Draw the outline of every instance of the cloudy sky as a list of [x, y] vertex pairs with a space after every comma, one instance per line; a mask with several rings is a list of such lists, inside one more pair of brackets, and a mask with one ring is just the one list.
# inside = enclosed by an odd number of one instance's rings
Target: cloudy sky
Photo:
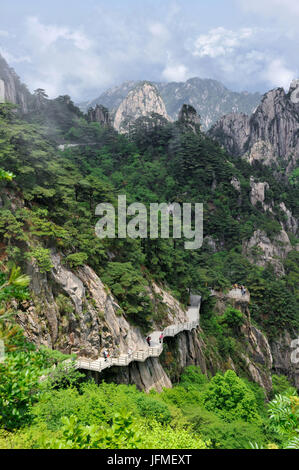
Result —
[[299, 75], [299, 0], [83, 0], [53, 0], [49, 1], [31, 0], [1, 0], [0, 33], [0, 52], [31, 90], [40, 87], [44, 88], [52, 98], [60, 94], [69, 94], [77, 101], [97, 97], [103, 90], [127, 80], [184, 81], [194, 76], [217, 79], [233, 90], [265, 91], [278, 86], [288, 87], [291, 80]]

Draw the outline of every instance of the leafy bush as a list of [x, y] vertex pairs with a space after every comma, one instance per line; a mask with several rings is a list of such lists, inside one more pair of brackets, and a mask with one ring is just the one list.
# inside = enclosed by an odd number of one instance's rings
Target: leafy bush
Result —
[[137, 397], [137, 404], [138, 410], [141, 416], [146, 418], [149, 420], [154, 420], [159, 423], [164, 424], [168, 424], [171, 420], [171, 413], [169, 409], [165, 404], [161, 402], [156, 399], [149, 397], [143, 394]]
[[246, 385], [243, 380], [238, 377], [234, 371], [230, 370], [223, 375], [219, 373], [214, 377], [212, 378], [204, 395], [204, 405], [208, 410], [213, 411], [228, 422], [238, 419], [242, 419], [246, 422], [253, 422], [260, 423], [260, 418], [258, 413], [256, 400], [254, 394]]

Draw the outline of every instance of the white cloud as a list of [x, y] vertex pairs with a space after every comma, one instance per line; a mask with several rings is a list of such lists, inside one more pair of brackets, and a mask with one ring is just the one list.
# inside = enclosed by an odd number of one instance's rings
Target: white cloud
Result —
[[203, 71], [204, 75], [208, 77], [209, 71], [213, 71], [214, 77], [237, 89], [251, 87], [253, 83], [264, 83], [267, 88], [281, 86], [288, 88], [290, 82], [296, 75], [296, 67], [290, 66], [292, 54], [291, 49], [285, 46], [292, 41], [279, 29], [267, 27], [241, 28], [233, 30], [220, 27], [211, 29], [208, 33], [199, 35], [189, 47], [190, 52], [197, 62], [197, 68]]
[[253, 36], [254, 30], [247, 28], [243, 28], [237, 31], [229, 30], [222, 27], [218, 27], [218, 28], [210, 30], [208, 34], [200, 35], [196, 40], [194, 44], [194, 48], [193, 52], [192, 52], [194, 56], [203, 57], [207, 56], [214, 58], [221, 56], [227, 55], [233, 53], [235, 49], [239, 47], [242, 43], [242, 42], [247, 40]]
[[55, 97], [60, 94], [70, 94], [74, 99], [78, 99], [84, 92], [88, 88], [92, 89], [102, 85], [107, 87], [110, 83], [112, 78], [101, 57], [97, 52], [92, 41], [81, 31], [72, 29], [66, 26], [46, 25], [40, 22], [39, 18], [31, 17], [26, 19], [26, 33], [24, 36], [24, 41], [27, 48], [31, 51], [34, 68], [27, 68], [24, 77], [32, 90], [40, 87], [45, 89], [51, 98]]
[[188, 76], [188, 69], [182, 64], [177, 64], [175, 65], [169, 65], [164, 69], [162, 73], [162, 77], [167, 81], [173, 82], [171, 81], [180, 82], [187, 80]]
[[283, 59], [275, 59], [272, 61], [270, 61], [262, 75], [266, 81], [276, 87], [278, 83], [286, 89], [287, 91], [291, 82], [296, 76], [295, 70], [290, 70], [284, 63]]
[[[17, 72], [31, 89], [39, 87], [45, 88], [51, 97], [61, 94], [70, 94], [74, 100], [93, 98], [109, 87], [119, 84], [126, 80], [184, 81], [194, 76], [219, 80], [232, 89], [264, 90], [278, 86], [288, 86], [288, 80], [299, 74], [297, 53], [299, 46], [298, 17], [299, 1], [283, 0], [234, 0], [240, 8], [235, 9], [235, 27], [227, 26], [226, 15], [221, 16], [221, 10], [216, 12], [206, 5], [207, 17], [194, 14], [195, 10], [200, 11], [200, 1], [192, 8], [181, 0], [160, 2], [157, 8], [152, 7], [152, 0], [145, 1], [135, 4], [134, 12], [128, 8], [114, 8], [111, 2], [96, 2], [93, 11], [86, 11], [78, 27], [71, 11], [64, 23], [42, 21], [37, 9], [36, 15], [23, 19], [23, 23], [12, 31], [17, 34], [12, 41], [4, 30], [0, 35], [3, 54], [11, 65], [18, 64]], [[245, 7], [250, 14], [246, 23]], [[209, 21], [212, 27], [205, 26]]]
[[92, 43], [82, 32], [78, 31], [73, 31], [66, 27], [60, 27], [53, 25], [45, 25], [41, 23], [37, 17], [29, 17], [27, 20], [27, 27], [29, 31], [31, 36], [36, 39], [41, 47], [46, 48], [60, 40], [64, 40], [71, 41], [74, 45], [74, 46], [83, 51], [87, 50], [91, 47]]
[[16, 56], [12, 54], [2, 47], [0, 47], [0, 53], [9, 64], [13, 64], [22, 63], [26, 62], [29, 63], [31, 62], [31, 58], [28, 56]]

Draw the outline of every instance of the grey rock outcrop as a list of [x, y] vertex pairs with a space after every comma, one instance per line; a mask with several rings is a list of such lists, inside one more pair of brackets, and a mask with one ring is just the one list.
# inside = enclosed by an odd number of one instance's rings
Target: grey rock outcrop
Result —
[[191, 130], [195, 133], [199, 132], [201, 126], [200, 117], [193, 106], [184, 104], [181, 109], [178, 118], [178, 122], [186, 128], [187, 128]]
[[88, 113], [88, 118], [89, 122], [97, 122], [101, 124], [102, 126], [106, 127], [110, 127], [112, 124], [110, 115], [108, 109], [101, 105], [96, 105], [96, 107], [94, 108], [89, 108]]
[[284, 202], [280, 203], [280, 208], [284, 213], [286, 217], [286, 221], [282, 224], [285, 230], [290, 232], [297, 236], [298, 232], [298, 220], [294, 217], [292, 213], [286, 206]]
[[27, 113], [32, 99], [32, 96], [28, 90], [25, 85], [23, 85], [13, 69], [9, 67], [4, 58], [0, 54], [0, 102], [9, 102], [18, 105], [21, 112]]
[[244, 114], [231, 113], [226, 115], [215, 124], [208, 133], [212, 137], [216, 140], [227, 149], [229, 153], [236, 155], [242, 155], [247, 143], [250, 136], [250, 117]]
[[[63, 256], [54, 250], [51, 253], [52, 271], [48, 274], [42, 274], [34, 263], [29, 262], [27, 271], [31, 278], [32, 301], [24, 304], [23, 309], [18, 315], [18, 322], [24, 328], [26, 335], [31, 342], [59, 350], [67, 354], [74, 353], [80, 358], [95, 359], [101, 356], [103, 348], [109, 349], [111, 357], [117, 357], [129, 351], [148, 349], [144, 333], [136, 326], [129, 324], [115, 298], [92, 269], [87, 265], [78, 268], [76, 272], [72, 272], [63, 262]], [[127, 380], [148, 391], [153, 388], [161, 392], [163, 387], [171, 387], [171, 382], [158, 358], [149, 358], [145, 363], [133, 363], [123, 371], [117, 368], [118, 380]], [[173, 323], [179, 323], [188, 321], [186, 312], [175, 298], [171, 294], [153, 283], [151, 295], [152, 300], [157, 308], [162, 306], [164, 314], [163, 327]], [[153, 324], [153, 329], [164, 329], [161, 324], [157, 325]]]
[[299, 79], [295, 80], [294, 79], [291, 83], [289, 91], [290, 96], [290, 100], [295, 104], [298, 104], [299, 102]]
[[163, 117], [165, 120], [170, 120], [166, 110], [165, 105], [156, 87], [152, 84], [148, 82], [143, 82], [133, 89], [123, 101], [120, 105], [116, 112], [114, 120], [114, 127], [118, 132], [123, 133], [129, 132], [130, 127], [139, 117], [150, 117], [153, 113]]
[[287, 376], [297, 389], [299, 389], [299, 363], [295, 364], [292, 360], [292, 340], [299, 338], [299, 331], [295, 332], [295, 330], [292, 335], [286, 330], [281, 333], [279, 337], [271, 341], [271, 347], [273, 358], [273, 369], [276, 374], [281, 374]]
[[[241, 327], [238, 336], [239, 345], [237, 349], [239, 357], [246, 367], [248, 376], [262, 387], [269, 393], [272, 387], [271, 372], [273, 361], [271, 349], [268, 340], [264, 334], [252, 324], [250, 312], [250, 293], [247, 291], [245, 296], [243, 296], [240, 289], [233, 289], [226, 294], [214, 291], [213, 294], [217, 299], [216, 308], [221, 316], [224, 312], [229, 304], [243, 313], [245, 319], [244, 323]], [[234, 362], [232, 358], [228, 362], [228, 367], [238, 372], [238, 364]]]
[[269, 189], [269, 184], [266, 182], [256, 182], [253, 177], [250, 178], [251, 192], [250, 198], [252, 206], [256, 206], [256, 205], [259, 201], [265, 210], [266, 210], [270, 207], [268, 205], [264, 204], [265, 198], [265, 191]]
[[250, 240], [243, 243], [243, 254], [253, 263], [264, 268], [269, 263], [273, 266], [275, 271], [278, 276], [283, 276], [285, 273], [283, 264], [283, 260], [287, 257], [288, 253], [293, 249], [288, 236], [284, 229], [271, 240], [263, 230], [256, 230]]
[[287, 173], [291, 172], [295, 168], [299, 155], [299, 99], [297, 102], [298, 86], [297, 81], [291, 85], [290, 93], [286, 93], [283, 88], [279, 88], [272, 90], [264, 95], [261, 103], [250, 117], [243, 114], [232, 114], [225, 116], [212, 127], [208, 134], [215, 139], [226, 148], [231, 153], [246, 158], [251, 164], [258, 160], [268, 166], [272, 165], [283, 166]]

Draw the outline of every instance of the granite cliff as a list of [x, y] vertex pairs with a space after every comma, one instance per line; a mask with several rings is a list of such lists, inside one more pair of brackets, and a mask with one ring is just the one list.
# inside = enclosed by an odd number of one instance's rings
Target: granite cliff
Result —
[[116, 112], [114, 120], [114, 128], [121, 133], [125, 133], [129, 131], [130, 127], [138, 118], [150, 116], [153, 113], [157, 114], [167, 120], [170, 120], [166, 110], [165, 105], [156, 87], [152, 84], [148, 82], [143, 82], [136, 86], [121, 103]]
[[268, 166], [272, 166], [289, 173], [295, 168], [298, 161], [299, 151], [299, 81], [294, 80], [291, 85], [287, 94], [282, 87], [270, 91], [264, 95], [261, 103], [251, 116], [237, 113], [226, 115], [215, 124], [209, 132], [209, 135], [215, 139], [231, 153], [244, 158], [252, 164], [257, 161]]
[[12, 68], [8, 66], [8, 65], [4, 58], [0, 54], [0, 102], [10, 102], [18, 105], [21, 112], [24, 113], [28, 112], [32, 96], [25, 85], [21, 83], [20, 79]]

